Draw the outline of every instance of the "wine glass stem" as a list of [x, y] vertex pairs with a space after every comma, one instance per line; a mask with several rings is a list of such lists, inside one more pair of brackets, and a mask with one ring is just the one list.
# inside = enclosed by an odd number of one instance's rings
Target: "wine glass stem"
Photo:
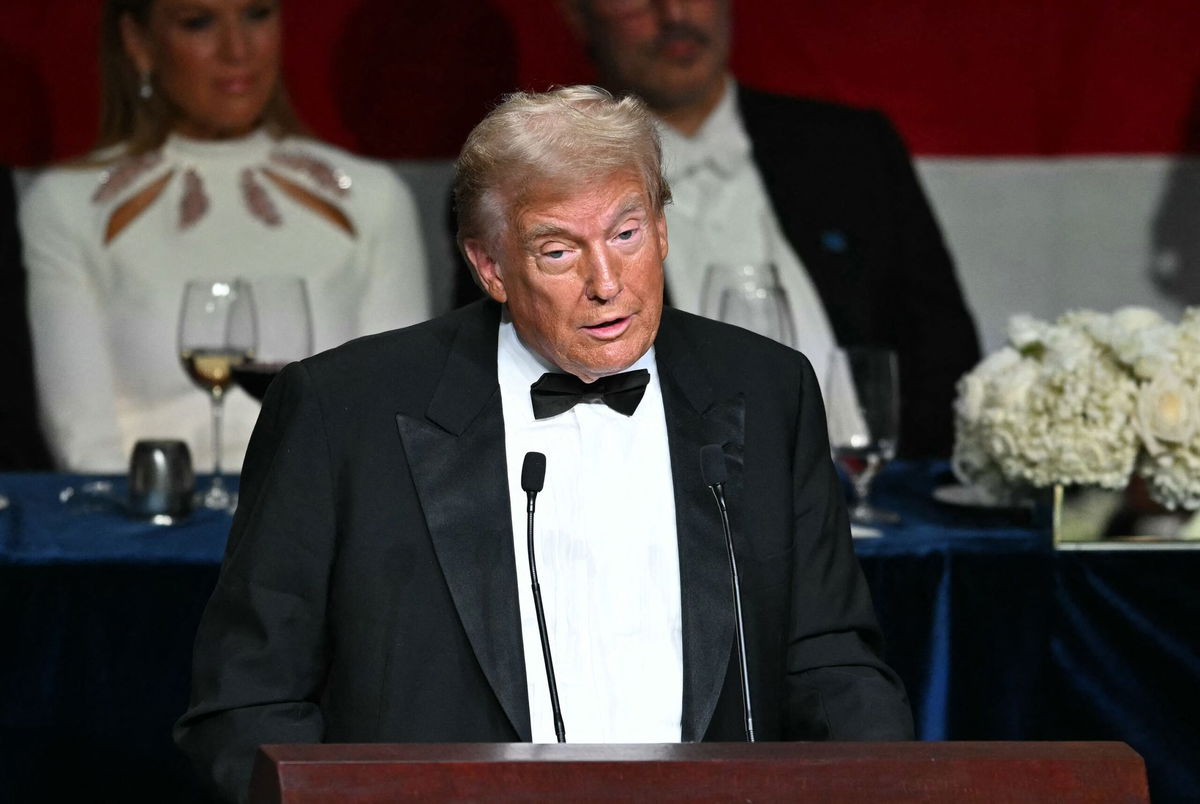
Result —
[[867, 456], [867, 462], [864, 470], [852, 479], [855, 495], [855, 510], [869, 510], [870, 489], [874, 479], [878, 473], [881, 465], [879, 455], [872, 454]]
[[212, 394], [212, 417], [213, 425], [212, 429], [213, 437], [213, 475], [212, 488], [216, 490], [223, 490], [222, 467], [222, 433], [224, 393], [218, 390]]

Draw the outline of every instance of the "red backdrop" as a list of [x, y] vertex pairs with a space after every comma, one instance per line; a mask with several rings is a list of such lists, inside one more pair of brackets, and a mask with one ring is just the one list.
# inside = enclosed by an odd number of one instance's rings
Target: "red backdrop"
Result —
[[[1200, 152], [1200, 3], [1195, 0], [990, 0], [970, 4], [955, 0], [791, 0], [735, 0], [734, 71], [741, 79], [767, 89], [813, 95], [882, 108], [891, 115], [917, 153], [931, 155], [1035, 155]], [[441, 158], [454, 155], [466, 131], [499, 93], [514, 87], [532, 88], [590, 80], [593, 75], [550, 0], [285, 0], [286, 76], [301, 114], [319, 136], [369, 155], [397, 158]], [[94, 137], [97, 112], [96, 30], [99, 0], [0, 1], [0, 160], [25, 166], [85, 151]]]

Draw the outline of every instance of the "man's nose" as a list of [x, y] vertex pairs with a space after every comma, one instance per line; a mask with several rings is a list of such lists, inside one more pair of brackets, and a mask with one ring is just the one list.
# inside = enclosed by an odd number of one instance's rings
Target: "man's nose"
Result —
[[680, 21], [687, 17], [687, 8], [691, 0], [655, 0], [655, 4], [662, 19], [672, 21]]
[[619, 259], [602, 251], [591, 256], [588, 266], [588, 274], [586, 280], [586, 292], [589, 299], [605, 302], [610, 301], [620, 293], [622, 287], [621, 278], [621, 267]]

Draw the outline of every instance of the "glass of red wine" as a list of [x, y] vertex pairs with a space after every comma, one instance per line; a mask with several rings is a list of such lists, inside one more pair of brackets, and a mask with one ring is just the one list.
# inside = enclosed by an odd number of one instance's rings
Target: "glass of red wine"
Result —
[[212, 413], [213, 451], [213, 480], [201, 499], [205, 508], [229, 510], [234, 502], [223, 481], [221, 460], [222, 448], [222, 422], [225, 396], [234, 381], [233, 370], [251, 358], [256, 348], [256, 327], [252, 294], [247, 283], [236, 279], [190, 280], [185, 287], [180, 314], [177, 345], [183, 367], [193, 382], [209, 395]]
[[258, 336], [256, 348], [248, 359], [232, 367], [232, 379], [248, 394], [261, 401], [275, 376], [289, 363], [310, 356], [313, 351], [313, 341], [310, 303], [305, 280], [301, 277], [281, 276], [244, 281], [251, 287]]
[[831, 447], [835, 461], [847, 475], [854, 490], [854, 500], [849, 512], [852, 523], [863, 525], [877, 525], [897, 522], [900, 517], [896, 513], [876, 507], [871, 500], [872, 483], [885, 465], [896, 456], [899, 431], [899, 387], [897, 358], [892, 350], [873, 347], [846, 347], [833, 350], [825, 377], [824, 389]]

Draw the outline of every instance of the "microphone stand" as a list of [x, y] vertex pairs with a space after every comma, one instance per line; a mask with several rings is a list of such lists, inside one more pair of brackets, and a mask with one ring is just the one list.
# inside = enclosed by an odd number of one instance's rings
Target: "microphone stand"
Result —
[[543, 604], [536, 566], [534, 540], [534, 517], [536, 496], [543, 486], [545, 469], [545, 456], [540, 453], [531, 452], [526, 455], [522, 475], [522, 486], [527, 494], [527, 541], [532, 589], [543, 657], [546, 671], [556, 736], [559, 743], [565, 743], [565, 729], [559, 701]]
[[744, 715], [744, 724], [747, 742], [756, 742], [755, 738], [750, 694], [739, 577], [724, 493], [724, 484], [727, 476], [724, 453], [718, 445], [708, 445], [702, 448], [702, 467], [705, 482], [711, 490], [719, 511], [728, 555], [735, 616], [735, 629], [738, 652], [739, 672]]

